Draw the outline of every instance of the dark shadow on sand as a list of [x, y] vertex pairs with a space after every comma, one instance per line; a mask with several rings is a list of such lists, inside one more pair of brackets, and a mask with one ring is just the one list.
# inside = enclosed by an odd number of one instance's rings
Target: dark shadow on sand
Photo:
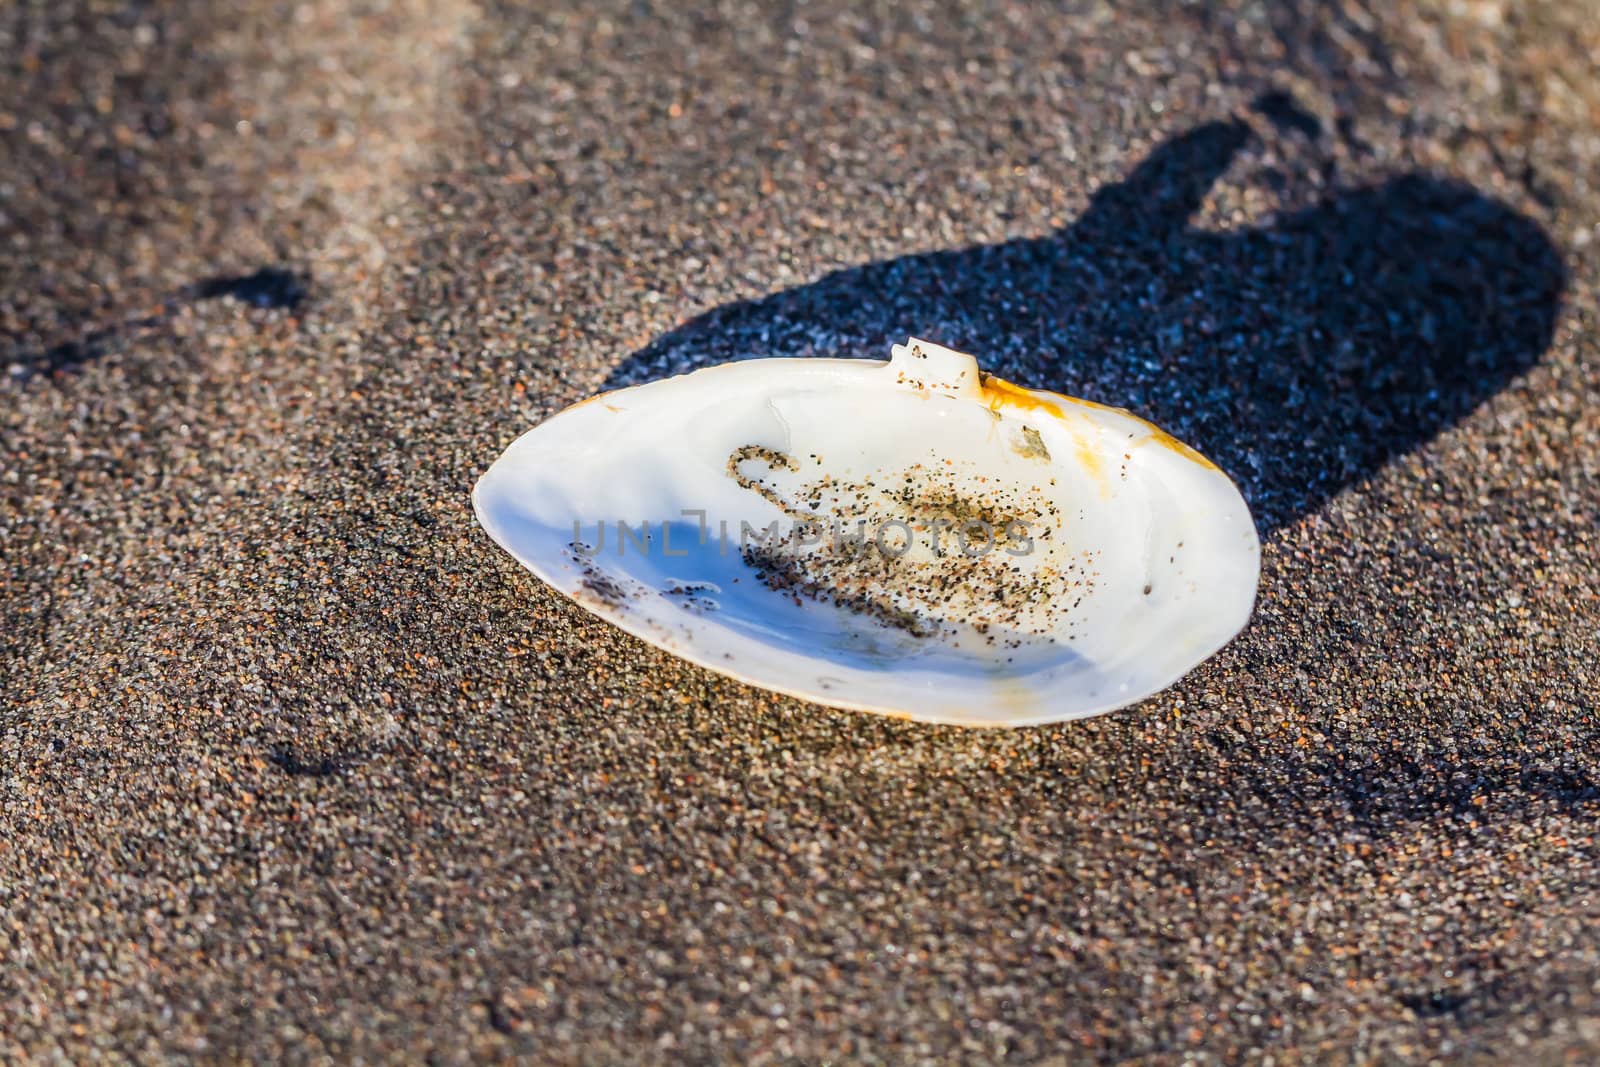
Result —
[[0, 365], [14, 364], [16, 373], [27, 376], [77, 370], [144, 333], [164, 327], [183, 305], [226, 298], [253, 308], [297, 310], [309, 294], [310, 277], [282, 266], [265, 266], [248, 274], [211, 276], [188, 284], [163, 299], [155, 310], [107, 323], [81, 324], [74, 332], [78, 335], [41, 349], [22, 348], [8, 353], [0, 352]]
[[1537, 223], [1466, 185], [1417, 173], [1338, 193], [1265, 226], [1211, 232], [1189, 224], [1206, 193], [1253, 135], [1245, 122], [1204, 124], [1161, 145], [1122, 182], [1101, 190], [1079, 220], [1048, 236], [909, 256], [838, 271], [806, 285], [715, 308], [660, 337], [619, 365], [607, 385], [630, 385], [729, 359], [786, 356], [887, 358], [889, 344], [913, 334], [976, 353], [987, 370], [1018, 381], [1131, 409], [1201, 449], [1241, 482], [1263, 532], [1289, 522], [1455, 422], [1536, 362], [1550, 342], [1567, 276], [1557, 250]]

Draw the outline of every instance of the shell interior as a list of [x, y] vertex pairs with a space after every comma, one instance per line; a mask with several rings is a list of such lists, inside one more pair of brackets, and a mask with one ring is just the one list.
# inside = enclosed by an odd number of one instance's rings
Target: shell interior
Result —
[[972, 357], [913, 338], [888, 360], [784, 359], [742, 361], [597, 396], [556, 415], [515, 441], [482, 478], [473, 497], [488, 533], [535, 574], [600, 617], [670, 652], [751, 684], [831, 705], [963, 724], [1020, 725], [1083, 717], [1132, 703], [1167, 686], [1226, 643], [1250, 618], [1259, 575], [1259, 542], [1247, 507], [1232, 481], [1203, 457], [1129, 412], [1014, 386], [982, 374]]

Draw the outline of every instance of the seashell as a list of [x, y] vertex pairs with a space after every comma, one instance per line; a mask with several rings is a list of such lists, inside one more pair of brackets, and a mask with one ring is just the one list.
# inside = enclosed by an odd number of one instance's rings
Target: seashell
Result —
[[973, 357], [913, 338], [886, 362], [852, 359], [767, 359], [730, 363], [597, 396], [564, 410], [518, 438], [481, 478], [474, 492], [475, 513], [490, 536], [543, 581], [623, 630], [699, 665], [760, 687], [833, 706], [967, 725], [1027, 725], [1085, 717], [1131, 704], [1168, 686], [1227, 643], [1250, 618], [1259, 577], [1259, 541], [1246, 504], [1230, 478], [1198, 453], [1129, 412], [1007, 383], [982, 373]]

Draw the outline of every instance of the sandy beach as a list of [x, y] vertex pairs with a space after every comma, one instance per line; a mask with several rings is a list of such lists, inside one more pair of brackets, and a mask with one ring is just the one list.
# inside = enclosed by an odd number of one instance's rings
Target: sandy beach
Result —
[[[1600, 19], [1576, 3], [858, 4], [256, 0], [227, 6], [20, 2], [0, 9], [0, 907], [0, 1059], [21, 1062], [1066, 1063], [1584, 1063], [1600, 1058], [1600, 264]], [[1263, 577], [1253, 622], [1230, 646], [1160, 696], [1101, 719], [1012, 732], [923, 726], [781, 698], [687, 665], [598, 621], [518, 568], [474, 523], [470, 487], [509, 441], [544, 417], [597, 391], [748, 355], [885, 357], [910, 333], [971, 351], [1009, 380], [1133, 409], [1205, 452], [1240, 484], [1263, 536]]]

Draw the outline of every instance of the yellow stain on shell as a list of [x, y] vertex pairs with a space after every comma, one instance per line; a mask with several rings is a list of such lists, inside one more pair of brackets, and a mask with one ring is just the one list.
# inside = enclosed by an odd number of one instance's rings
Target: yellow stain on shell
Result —
[[[1044, 412], [1059, 419], [1065, 419], [1064, 404], [1114, 413], [1132, 419], [1147, 428], [1149, 436], [1137, 444], [1154, 443], [1170, 450], [1190, 461], [1210, 470], [1219, 470], [1208, 458], [1154, 424], [1124, 409], [1052, 392], [1022, 387], [986, 374], [980, 381], [980, 397], [992, 413], [999, 414], [1004, 410], [1022, 413]], [[1085, 457], [1085, 443], [1080, 439], [1078, 452], [1080, 460], [1098, 475], [1099, 457], [1090, 462]]]
[[[621, 390], [607, 390], [595, 394], [573, 404], [566, 408], [563, 413], [574, 411], [604, 399]], [[610, 411], [620, 414], [624, 409], [608, 402], [603, 405]]]

